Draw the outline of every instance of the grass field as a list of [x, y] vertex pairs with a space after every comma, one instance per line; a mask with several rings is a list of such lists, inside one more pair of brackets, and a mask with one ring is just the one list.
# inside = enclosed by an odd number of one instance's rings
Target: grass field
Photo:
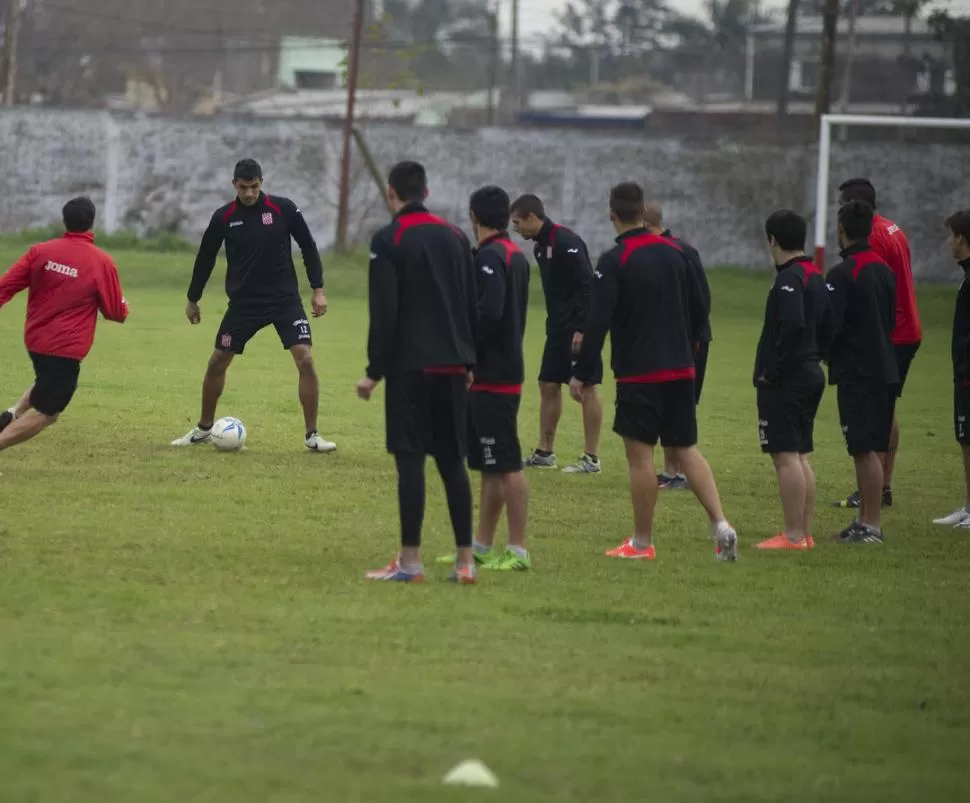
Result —
[[[662, 496], [656, 564], [630, 566], [601, 556], [629, 533], [625, 475], [618, 441], [606, 434], [602, 477], [531, 474], [534, 574], [484, 577], [478, 588], [453, 588], [437, 566], [422, 588], [365, 584], [361, 575], [392, 557], [397, 537], [393, 466], [383, 449], [382, 397], [366, 406], [352, 392], [365, 360], [364, 264], [342, 264], [328, 282], [331, 313], [313, 328], [323, 382], [322, 430], [341, 447], [335, 456], [305, 454], [294, 369], [269, 329], [232, 368], [221, 412], [242, 417], [251, 432], [244, 454], [173, 450], [166, 445], [196, 421], [200, 377], [225, 303], [216, 279], [203, 301], [203, 326], [189, 328], [182, 313], [191, 255], [116, 253], [133, 314], [124, 328], [102, 323], [73, 405], [53, 430], [0, 458], [0, 801], [190, 801], [643, 801], [955, 801], [968, 799], [970, 620], [967, 535], [932, 528], [928, 521], [961, 501], [959, 462], [952, 434], [948, 346], [952, 287], [921, 290], [926, 336], [899, 411], [905, 437], [885, 546], [841, 548], [824, 537], [847, 523], [844, 512], [820, 508], [813, 554], [759, 555], [749, 547], [780, 527], [773, 471], [758, 451], [750, 372], [768, 276], [713, 272], [715, 345], [700, 421], [702, 441], [745, 549], [737, 566], [713, 562], [702, 511], [689, 494]], [[854, 487], [829, 392], [819, 417], [816, 460], [822, 502]], [[0, 311], [0, 403], [12, 403], [32, 378], [20, 342], [23, 304], [18, 301]], [[441, 776], [469, 756], [484, 759], [503, 781], [497, 792], [442, 787]], [[432, 480], [426, 538], [428, 559], [450, 548], [440, 486]], [[558, 445], [561, 461], [581, 450], [578, 408], [568, 405]], [[529, 385], [520, 422], [525, 446], [535, 443], [538, 395]], [[542, 309], [532, 308], [527, 371], [536, 372], [542, 331]]]

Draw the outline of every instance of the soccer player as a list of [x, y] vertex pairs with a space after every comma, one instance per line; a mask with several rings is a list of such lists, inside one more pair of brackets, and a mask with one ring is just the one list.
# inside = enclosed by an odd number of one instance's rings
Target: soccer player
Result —
[[77, 387], [81, 364], [93, 345], [98, 311], [108, 320], [123, 323], [128, 317], [128, 305], [123, 295], [116, 267], [109, 255], [94, 245], [95, 204], [85, 196], [67, 201], [62, 210], [65, 233], [63, 237], [32, 246], [0, 280], [0, 308], [24, 289], [29, 289], [24, 341], [35, 370], [35, 382], [18, 405], [0, 416], [0, 451], [29, 440], [54, 423], [71, 402]]
[[854, 460], [860, 496], [859, 517], [836, 537], [843, 543], [882, 543], [881, 510], [885, 455], [889, 450], [899, 374], [892, 336], [896, 315], [896, 288], [892, 270], [868, 245], [874, 213], [871, 206], [861, 201], [851, 201], [840, 208], [838, 218], [838, 236], [843, 262], [831, 270], [826, 277], [834, 319], [835, 337], [829, 356], [829, 383], [837, 385], [839, 416], [848, 451]]
[[970, 208], [953, 214], [947, 221], [948, 243], [951, 254], [963, 269], [964, 276], [959, 288], [954, 316], [951, 349], [954, 383], [954, 418], [955, 436], [962, 450], [966, 490], [963, 506], [952, 514], [935, 520], [934, 524], [970, 530], [970, 283], [966, 280], [970, 271]]
[[466, 467], [468, 390], [476, 360], [477, 282], [470, 245], [461, 231], [428, 212], [423, 203], [429, 194], [424, 166], [414, 162], [402, 162], [393, 167], [388, 176], [388, 198], [395, 213], [392, 223], [373, 235], [369, 276], [370, 322], [366, 376], [357, 383], [357, 394], [369, 401], [378, 383], [385, 378], [386, 446], [396, 459], [401, 533], [400, 556], [382, 569], [367, 574], [368, 579], [401, 582], [423, 582], [424, 574], [419, 551], [425, 504], [425, 464], [428, 454], [434, 458], [445, 489], [457, 550], [452, 580], [463, 585], [477, 582], [472, 546], [472, 496]]
[[807, 550], [815, 547], [811, 531], [816, 494], [816, 478], [808, 459], [813, 450], [814, 423], [825, 386], [825, 376], [819, 362], [830, 346], [833, 335], [833, 321], [826, 285], [821, 271], [805, 253], [807, 226], [805, 219], [792, 210], [783, 209], [773, 213], [766, 221], [765, 232], [777, 273], [766, 303], [765, 319], [757, 348], [754, 371], [761, 449], [771, 456], [777, 474], [784, 515], [784, 530], [776, 536], [758, 544], [756, 548], [764, 550]]
[[[525, 239], [535, 241], [534, 253], [540, 272], [547, 312], [545, 344], [539, 376], [540, 398], [540, 430], [539, 445], [526, 460], [526, 467], [556, 469], [555, 439], [562, 412], [562, 386], [569, 383], [576, 354], [583, 339], [583, 326], [589, 310], [592, 291], [592, 269], [586, 244], [576, 233], [547, 219], [542, 201], [534, 194], [520, 196], [512, 205], [511, 226]], [[583, 420], [586, 450], [577, 463], [564, 468], [564, 473], [597, 474], [602, 470], [598, 452], [603, 416], [602, 405], [595, 387], [602, 382], [602, 364], [588, 376], [589, 387], [583, 395]]]
[[[469, 466], [482, 474], [479, 521], [473, 547], [476, 562], [484, 568], [505, 571], [526, 571], [532, 567], [526, 543], [528, 491], [517, 427], [517, 420], [524, 377], [523, 340], [527, 316], [530, 269], [528, 259], [509, 239], [510, 198], [500, 187], [488, 186], [477, 190], [470, 198], [470, 219], [478, 245], [474, 260], [478, 278], [478, 318], [475, 381], [471, 388], [469, 411]], [[494, 551], [495, 535], [504, 506], [507, 512], [509, 530], [508, 547], [504, 553]], [[440, 562], [454, 562], [450, 556]]]
[[618, 382], [614, 431], [623, 438], [627, 456], [634, 521], [634, 535], [606, 555], [617, 558], [655, 560], [653, 518], [659, 491], [653, 459], [654, 448], [659, 441], [674, 452], [688, 479], [689, 486], [709, 515], [718, 560], [736, 561], [739, 546], [736, 532], [724, 517], [715, 481], [708, 463], [696, 447], [697, 435], [693, 349], [705, 321], [705, 305], [679, 245], [648, 231], [644, 219], [644, 193], [636, 183], [624, 183], [612, 188], [610, 199], [610, 216], [618, 236], [616, 246], [601, 257], [596, 269], [593, 304], [570, 388], [571, 396], [581, 402], [591, 377], [595, 375], [607, 332], [611, 334], [613, 371]]
[[299, 397], [304, 416], [306, 448], [314, 452], [333, 452], [337, 445], [319, 436], [318, 427], [319, 383], [311, 353], [312, 339], [308, 319], [299, 294], [299, 287], [291, 251], [291, 237], [299, 245], [312, 291], [311, 307], [314, 318], [326, 314], [327, 304], [323, 288], [323, 270], [319, 252], [300, 209], [288, 198], [266, 195], [262, 190], [263, 173], [259, 163], [249, 158], [236, 163], [233, 179], [236, 199], [215, 211], [201, 241], [188, 293], [186, 316], [192, 326], [201, 323], [199, 301], [214, 268], [221, 245], [225, 243], [227, 265], [226, 288], [229, 304], [215, 339], [215, 346], [203, 380], [201, 414], [197, 426], [171, 444], [180, 447], [209, 443], [218, 403], [224, 389], [227, 371], [235, 355], [243, 355], [246, 344], [263, 328], [273, 325], [285, 349], [289, 350], [299, 372]]
[[[897, 392], [901, 398], [912, 362], [921, 345], [922, 333], [911, 263], [911, 250], [907, 237], [899, 226], [876, 212], [876, 190], [867, 178], [853, 178], [840, 185], [839, 206], [854, 201], [861, 201], [868, 204], [874, 211], [872, 232], [869, 239], [870, 248], [892, 269], [896, 285], [895, 308], [895, 325], [892, 336], [899, 377]], [[882, 493], [882, 505], [888, 507], [893, 505], [892, 483], [900, 435], [898, 420], [894, 412], [889, 450], [884, 454], [883, 465], [885, 486]], [[859, 493], [857, 491], [836, 503], [836, 507], [859, 508]]]
[[[700, 332], [699, 341], [694, 344], [695, 378], [695, 399], [698, 405], [701, 398], [712, 335], [710, 323], [711, 295], [706, 273], [700, 256], [696, 249], [684, 240], [673, 235], [670, 229], [664, 226], [662, 207], [659, 202], [649, 202], [645, 209], [645, 222], [649, 231], [669, 239], [681, 248], [690, 268], [692, 278], [697, 282], [701, 292], [705, 308], [705, 320]], [[658, 476], [658, 482], [661, 488], [671, 490], [688, 490], [688, 484], [682, 469], [677, 463], [670, 448], [664, 448], [664, 469]]]

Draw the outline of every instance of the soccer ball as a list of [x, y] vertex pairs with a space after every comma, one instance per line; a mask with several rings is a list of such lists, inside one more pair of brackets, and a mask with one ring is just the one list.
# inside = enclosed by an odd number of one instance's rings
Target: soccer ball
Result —
[[216, 448], [222, 451], [239, 451], [244, 447], [247, 433], [244, 424], [239, 419], [232, 417], [224, 417], [215, 422], [211, 430], [211, 441]]

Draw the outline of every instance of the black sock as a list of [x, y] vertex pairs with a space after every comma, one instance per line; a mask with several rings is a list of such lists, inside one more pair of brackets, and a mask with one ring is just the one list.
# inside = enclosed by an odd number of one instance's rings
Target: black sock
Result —
[[210, 431], [213, 425], [212, 424], [208, 425], [207, 426], [200, 423], [197, 426], [198, 429], [202, 431], [206, 431], [206, 432]]
[[594, 463], [599, 461], [599, 459], [597, 455], [590, 453], [587, 452], [586, 455]]
[[396, 458], [398, 477], [398, 496], [402, 547], [419, 547], [421, 543], [421, 533], [425, 508], [425, 474], [424, 469], [425, 459], [423, 455], [415, 454], [398, 454]]
[[305, 437], [307, 441], [308, 440], [319, 431], [315, 430], [312, 430], [307, 432]]
[[436, 464], [444, 485], [457, 548], [472, 547], [472, 501], [471, 488], [467, 471], [463, 460], [459, 458], [445, 458], [437, 457]]
[[535, 451], [535, 455], [542, 457], [547, 457], [552, 456], [553, 452], [540, 449], [536, 448]]

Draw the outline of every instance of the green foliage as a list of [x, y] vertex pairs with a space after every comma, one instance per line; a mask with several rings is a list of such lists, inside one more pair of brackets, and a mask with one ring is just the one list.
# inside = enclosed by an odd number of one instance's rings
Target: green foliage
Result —
[[[109, 251], [120, 250], [155, 253], [181, 253], [192, 252], [197, 248], [196, 244], [173, 232], [161, 231], [148, 237], [142, 237], [131, 231], [120, 231], [109, 235], [96, 230], [96, 241], [99, 246]], [[58, 224], [52, 224], [46, 228], [32, 229], [25, 229], [13, 234], [0, 235], [0, 245], [17, 245], [28, 246], [38, 242], [62, 236], [65, 230]]]

